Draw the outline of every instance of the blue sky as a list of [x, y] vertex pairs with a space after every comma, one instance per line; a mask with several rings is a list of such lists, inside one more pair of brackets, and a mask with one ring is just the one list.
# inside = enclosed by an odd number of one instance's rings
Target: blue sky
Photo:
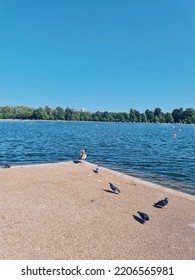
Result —
[[100, 0], [96, 1], [84, 0], [0, 0], [0, 106], [8, 105], [12, 106], [21, 105], [34, 107], [47, 106], [54, 108], [58, 106], [79, 109], [84, 107], [89, 111], [119, 111], [128, 112], [130, 107], [143, 112], [147, 109], [154, 109], [158, 106], [165, 112], [181, 107], [195, 107], [195, 0], [165, 0], [161, 1], [151, 0]]

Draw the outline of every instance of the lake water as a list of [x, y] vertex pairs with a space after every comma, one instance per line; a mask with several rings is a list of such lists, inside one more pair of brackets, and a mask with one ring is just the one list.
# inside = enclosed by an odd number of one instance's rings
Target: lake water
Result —
[[[110, 123], [80, 122], [39, 121], [0, 121], [0, 165], [8, 164], [15, 165], [23, 164], [46, 163], [59, 162], [77, 160], [81, 149], [85, 149], [87, 154], [87, 160], [90, 162], [135, 176], [151, 182], [160, 184], [177, 190], [195, 195], [195, 125], [150, 124]], [[172, 137], [175, 132], [176, 137]]]

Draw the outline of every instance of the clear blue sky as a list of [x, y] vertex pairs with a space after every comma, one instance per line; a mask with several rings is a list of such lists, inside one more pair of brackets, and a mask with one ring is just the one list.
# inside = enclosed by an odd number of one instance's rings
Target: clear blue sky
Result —
[[58, 106], [79, 109], [83, 107], [90, 111], [119, 111], [128, 112], [130, 107], [143, 112], [147, 109], [154, 109], [158, 106], [165, 112], [181, 107], [195, 107], [195, 1], [191, 0], [99, 0], [0, 0], [0, 106], [8, 105], [12, 106], [21, 105], [34, 107], [47, 106], [54, 108]]

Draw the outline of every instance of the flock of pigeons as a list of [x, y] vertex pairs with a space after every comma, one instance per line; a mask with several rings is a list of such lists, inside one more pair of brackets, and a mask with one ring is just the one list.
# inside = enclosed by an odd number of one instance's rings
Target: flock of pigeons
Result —
[[[153, 206], [157, 208], [162, 208], [168, 204], [169, 200], [167, 197], [163, 199], [158, 201], [159, 202], [154, 203], [154, 205]], [[146, 222], [144, 221], [148, 221], [150, 220], [149, 215], [143, 212], [139, 211], [137, 212], [142, 220], [142, 223]], [[110, 182], [109, 182], [110, 187], [113, 192], [118, 194], [121, 193], [120, 189], [112, 183]], [[99, 173], [100, 169], [99, 164], [94, 172]]]
[[11, 166], [12, 165], [6, 164], [1, 168], [10, 168]]
[[[159, 201], [155, 203], [154, 204], [153, 206], [157, 208], [162, 208], [168, 204], [169, 200], [167, 197], [166, 198]], [[137, 211], [139, 212], [137, 212], [143, 221], [143, 222], [148, 221], [149, 221], [149, 215], [143, 212]]]
[[[167, 197], [166, 198], [159, 201], [155, 203], [154, 204], [153, 206], [157, 208], [162, 208], [168, 204], [169, 200]], [[149, 215], [143, 212], [139, 211], [137, 212], [142, 220], [142, 223], [146, 222], [144, 221], [148, 221], [150, 220]], [[110, 187], [113, 192], [117, 194], [121, 193], [120, 189], [116, 186], [113, 183], [109, 182]], [[82, 150], [81, 153], [80, 158], [83, 160], [87, 159], [86, 158], [86, 154], [84, 150]], [[99, 164], [96, 168], [95, 173], [99, 173], [100, 171], [100, 166]], [[2, 167], [4, 168], [8, 168], [12, 167], [8, 164], [4, 164], [6, 165]]]

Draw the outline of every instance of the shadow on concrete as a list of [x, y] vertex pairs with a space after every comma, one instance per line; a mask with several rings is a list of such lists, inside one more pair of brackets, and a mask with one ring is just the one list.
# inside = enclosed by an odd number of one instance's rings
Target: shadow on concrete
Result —
[[135, 220], [141, 224], [144, 224], [146, 222], [144, 220], [139, 217], [135, 215], [132, 215]]
[[72, 162], [76, 164], [81, 163], [81, 161], [80, 160], [76, 160]]
[[118, 193], [116, 193], [113, 191], [105, 189], [101, 189], [104, 191], [109, 193], [118, 195]]

